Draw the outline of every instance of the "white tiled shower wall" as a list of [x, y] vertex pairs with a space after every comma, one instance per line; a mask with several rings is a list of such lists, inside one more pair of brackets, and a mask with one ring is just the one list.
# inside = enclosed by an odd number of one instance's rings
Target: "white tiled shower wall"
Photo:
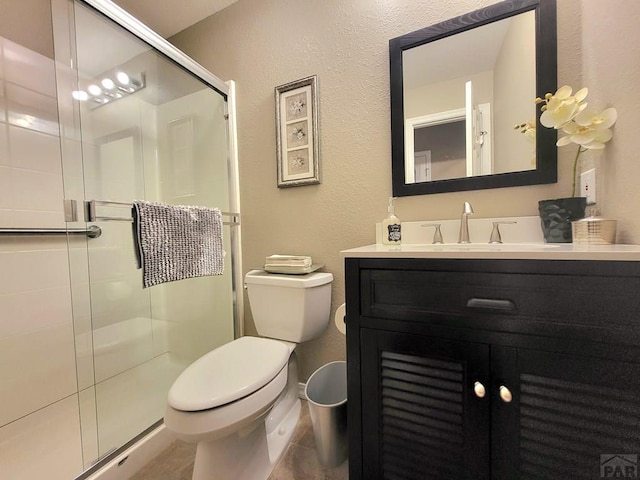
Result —
[[[130, 223], [102, 224], [103, 235], [88, 245], [83, 237], [51, 236], [2, 237], [0, 244], [0, 478], [15, 480], [70, 480], [92, 464], [95, 459], [140, 433], [162, 415], [166, 388], [184, 366], [167, 358], [166, 322], [151, 319], [148, 294], [139, 290], [139, 272], [134, 267]], [[66, 136], [61, 139], [56, 94], [56, 76], [68, 72], [49, 58], [0, 37], [0, 227], [65, 228], [63, 197], [84, 198], [83, 183], [88, 177], [92, 198], [129, 198], [143, 195], [117, 190], [132, 177], [129, 152], [114, 151], [110, 171], [91, 172], [96, 163], [93, 145], [88, 144], [84, 152], [66, 112], [61, 113]], [[137, 119], [145, 103], [131, 98], [132, 114], [126, 116], [126, 99], [113, 114]], [[101, 137], [95, 124], [107, 125], [103, 114], [87, 125], [87, 138]], [[144, 124], [155, 129], [154, 117]], [[83, 156], [89, 172], [83, 177]], [[65, 149], [64, 173], [61, 148]], [[91, 290], [88, 267], [91, 263]]]
[[[77, 388], [68, 257], [66, 238], [62, 237], [5, 237], [0, 244], [0, 414], [0, 477], [15, 480], [41, 478], [66, 480], [75, 476], [83, 467], [80, 431], [79, 400]], [[0, 224], [4, 227], [64, 227], [62, 199], [63, 187], [54, 62], [49, 58], [0, 37]]]
[[[163, 415], [167, 388], [185, 365], [212, 348], [233, 339], [232, 322], [211, 322], [212, 318], [233, 319], [233, 294], [228, 277], [192, 279], [141, 291], [139, 271], [134, 268], [130, 222], [101, 222], [102, 237], [88, 241], [83, 237], [0, 237], [0, 480], [69, 480], [91, 465], [96, 458], [132, 438]], [[116, 109], [99, 109], [82, 118], [82, 143], [72, 107], [63, 102], [56, 106], [56, 81], [58, 98], [71, 98], [73, 72], [45, 56], [0, 38], [0, 227], [84, 227], [84, 221], [65, 225], [62, 198], [126, 200], [144, 195], [162, 201], [220, 206], [225, 211], [229, 195], [226, 170], [225, 102], [198, 84], [190, 94], [159, 105], [132, 97], [119, 100]], [[131, 136], [117, 134], [136, 130], [142, 146], [138, 156], [132, 154]], [[141, 166], [144, 162], [144, 191], [139, 184]], [[171, 140], [186, 140], [192, 137], [200, 140], [194, 144]], [[174, 163], [171, 153], [177, 154], [182, 161]], [[141, 53], [136, 59], [143, 62], [149, 57]], [[232, 269], [227, 255], [224, 270]], [[231, 251], [227, 234], [224, 250]], [[102, 214], [123, 215], [121, 210]], [[175, 170], [189, 165], [187, 173]], [[173, 152], [170, 147], [189, 147]]]

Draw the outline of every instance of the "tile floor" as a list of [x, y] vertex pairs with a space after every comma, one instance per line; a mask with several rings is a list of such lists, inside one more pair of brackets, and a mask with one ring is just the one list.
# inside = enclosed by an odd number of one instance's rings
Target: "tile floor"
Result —
[[[281, 459], [270, 476], [268, 480], [348, 480], [348, 461], [334, 469], [323, 468], [318, 461], [315, 450], [315, 445], [310, 417], [308, 411], [307, 403], [303, 400], [301, 417], [290, 443]], [[185, 443], [180, 441], [176, 441], [158, 457], [133, 476], [129, 480], [191, 480], [195, 450], [195, 445]]]

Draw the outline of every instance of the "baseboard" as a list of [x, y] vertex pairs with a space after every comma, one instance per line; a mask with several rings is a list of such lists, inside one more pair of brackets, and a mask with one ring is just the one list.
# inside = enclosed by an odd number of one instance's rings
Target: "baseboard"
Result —
[[306, 383], [302, 382], [299, 382], [298, 385], [298, 395], [300, 399], [306, 400], [305, 390], [306, 386]]

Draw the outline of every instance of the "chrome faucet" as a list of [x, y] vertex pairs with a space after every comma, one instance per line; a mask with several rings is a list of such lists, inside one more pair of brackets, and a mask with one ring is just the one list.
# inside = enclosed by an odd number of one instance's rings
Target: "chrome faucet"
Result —
[[468, 225], [468, 216], [475, 214], [469, 202], [464, 202], [463, 211], [462, 210], [461, 220], [458, 244], [464, 244], [471, 243], [470, 241]]

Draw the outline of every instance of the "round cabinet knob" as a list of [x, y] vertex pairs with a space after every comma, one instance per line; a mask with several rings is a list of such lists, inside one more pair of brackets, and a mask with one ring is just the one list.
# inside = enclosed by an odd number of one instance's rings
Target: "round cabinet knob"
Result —
[[506, 386], [502, 385], [499, 388], [499, 395], [502, 401], [506, 403], [510, 403], [513, 399], [511, 391], [506, 387]]
[[479, 398], [483, 398], [486, 394], [486, 390], [484, 386], [481, 382], [477, 381], [474, 384], [474, 391], [475, 395]]

